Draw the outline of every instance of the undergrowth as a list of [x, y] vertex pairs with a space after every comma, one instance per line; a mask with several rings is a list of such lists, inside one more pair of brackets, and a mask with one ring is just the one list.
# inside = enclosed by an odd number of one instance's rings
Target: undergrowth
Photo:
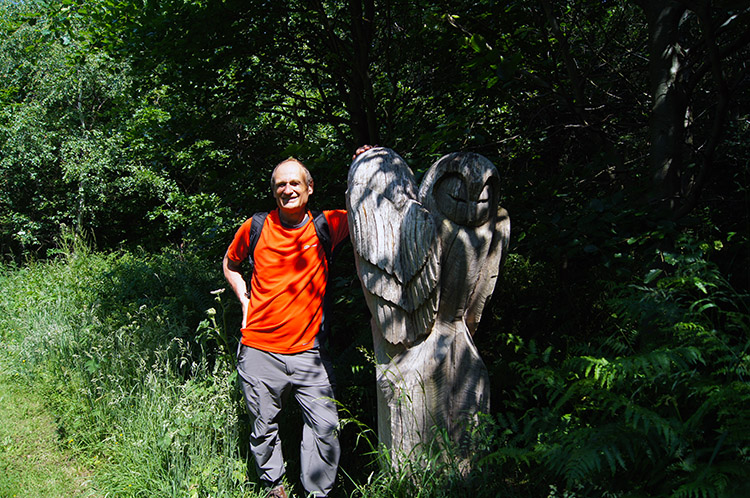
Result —
[[750, 320], [748, 295], [735, 290], [706, 258], [707, 246], [684, 238], [674, 251], [659, 251], [652, 267], [639, 282], [612, 287], [606, 306], [610, 314], [606, 330], [590, 340], [577, 342], [567, 349], [556, 348], [508, 334], [505, 338], [517, 353], [509, 368], [518, 374], [505, 408], [487, 428], [501, 444], [487, 454], [484, 463], [492, 462], [500, 472], [521, 470], [535, 481], [548, 487], [555, 496], [625, 496], [696, 498], [747, 496], [750, 491], [750, 389], [748, 373], [750, 366]]
[[199, 262], [178, 254], [136, 255], [125, 253], [106, 255], [88, 253], [85, 247], [76, 247], [54, 261], [29, 264], [23, 268], [4, 268], [2, 274], [3, 293], [0, 299], [0, 343], [9, 363], [43, 393], [59, 424], [60, 444], [72, 450], [83, 463], [94, 471], [93, 484], [102, 495], [163, 497], [256, 496], [254, 483], [248, 479], [246, 461], [239, 448], [244, 412], [234, 385], [234, 369], [225, 356], [210, 354], [215, 348], [209, 338], [202, 343], [193, 339], [200, 319], [214, 297], [197, 290], [210, 288]]
[[[675, 250], [658, 252], [652, 268], [638, 281], [609, 286], [596, 308], [597, 317], [605, 316], [603, 331], [545, 341], [555, 333], [522, 336], [512, 329], [502, 332], [504, 371], [512, 377], [492, 380], [508, 386], [500, 399], [492, 399], [498, 413], [485, 415], [475, 430], [470, 466], [451, 456], [454, 450], [440, 437], [431, 446], [394, 463], [362, 419], [372, 419], [373, 403], [342, 407], [342, 441], [347, 441], [336, 495], [367, 498], [471, 496], [475, 498], [642, 497], [706, 498], [748, 495], [750, 417], [748, 296], [733, 289], [706, 257], [706, 247], [686, 239]], [[253, 497], [261, 495], [246, 455], [248, 419], [235, 380], [233, 335], [226, 324], [235, 321], [237, 309], [217, 289], [217, 270], [195, 256], [177, 252], [96, 254], [76, 245], [50, 261], [0, 269], [0, 351], [6, 364], [44, 396], [59, 425], [60, 444], [72, 451], [93, 474], [91, 487], [102, 495], [131, 497]], [[543, 297], [544, 271], [517, 258], [509, 260], [516, 278], [530, 286], [528, 292]], [[359, 372], [361, 363], [342, 366]]]

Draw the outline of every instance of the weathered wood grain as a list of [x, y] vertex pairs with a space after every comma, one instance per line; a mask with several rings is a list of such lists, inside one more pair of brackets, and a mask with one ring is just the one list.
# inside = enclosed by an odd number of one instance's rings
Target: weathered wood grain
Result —
[[349, 170], [347, 200], [351, 236], [355, 251], [357, 269], [372, 318], [371, 324], [377, 362], [378, 424], [380, 441], [393, 451], [394, 462], [433, 440], [435, 427], [445, 429], [456, 444], [465, 444], [466, 430], [480, 412], [489, 412], [489, 377], [472, 339], [486, 302], [493, 292], [510, 234], [510, 222], [507, 212], [499, 206], [500, 180], [493, 164], [481, 155], [466, 153], [448, 154], [431, 166], [418, 190], [412, 172], [403, 159], [390, 149], [376, 148], [359, 155]]

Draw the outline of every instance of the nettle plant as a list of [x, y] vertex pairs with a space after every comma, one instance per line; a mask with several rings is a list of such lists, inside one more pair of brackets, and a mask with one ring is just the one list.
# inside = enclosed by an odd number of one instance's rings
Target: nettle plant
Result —
[[536, 481], [575, 496], [654, 496], [695, 497], [742, 496], [748, 494], [750, 469], [750, 353], [750, 332], [749, 295], [737, 292], [706, 257], [707, 246], [684, 239], [673, 252], [659, 252], [654, 267], [640, 283], [620, 286], [608, 302], [610, 310], [609, 330], [596, 340], [580, 341], [566, 351], [539, 348], [532, 342], [517, 344], [518, 360], [511, 366], [521, 373], [510, 404], [514, 408], [498, 415], [496, 431], [508, 439], [484, 461], [539, 474]]

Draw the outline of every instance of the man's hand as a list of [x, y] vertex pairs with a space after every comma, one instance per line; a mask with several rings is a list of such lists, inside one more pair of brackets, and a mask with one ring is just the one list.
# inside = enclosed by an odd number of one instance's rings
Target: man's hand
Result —
[[373, 148], [378, 147], [377, 145], [363, 145], [357, 149], [352, 157], [352, 160], [356, 159], [356, 157], [364, 152]]

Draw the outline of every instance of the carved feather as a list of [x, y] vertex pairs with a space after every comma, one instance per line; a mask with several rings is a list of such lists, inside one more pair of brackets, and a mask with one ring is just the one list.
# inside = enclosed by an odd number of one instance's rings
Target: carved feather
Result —
[[350, 168], [348, 180], [347, 203], [351, 237], [357, 258], [357, 267], [370, 310], [385, 339], [392, 344], [401, 343], [408, 346], [428, 334], [435, 320], [439, 295], [439, 270], [440, 248], [436, 228], [431, 215], [417, 200], [417, 188], [413, 174], [401, 157], [390, 149], [376, 148], [360, 154]]

